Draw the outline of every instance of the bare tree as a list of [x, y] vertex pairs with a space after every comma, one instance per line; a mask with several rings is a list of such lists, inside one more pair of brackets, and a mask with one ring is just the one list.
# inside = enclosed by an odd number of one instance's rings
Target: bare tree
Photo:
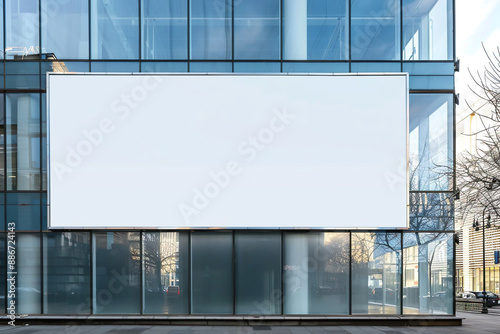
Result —
[[478, 215], [483, 217], [490, 216], [494, 219], [499, 217], [500, 191], [500, 47], [490, 54], [482, 45], [489, 62], [482, 72], [473, 73], [469, 70], [474, 83], [470, 88], [479, 102], [473, 105], [467, 104], [471, 112], [471, 117], [477, 117], [479, 121], [478, 129], [466, 135], [476, 137], [476, 149], [462, 152], [457, 156], [456, 167], [456, 177], [460, 200], [456, 208], [458, 216], [465, 220], [472, 220], [474, 216]]

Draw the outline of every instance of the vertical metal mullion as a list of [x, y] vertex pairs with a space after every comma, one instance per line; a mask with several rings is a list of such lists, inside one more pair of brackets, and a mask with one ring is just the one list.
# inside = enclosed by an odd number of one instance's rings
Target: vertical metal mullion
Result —
[[400, 6], [399, 10], [400, 14], [400, 57], [401, 71], [402, 73], [404, 68], [403, 65], [403, 23], [403, 14], [404, 16], [403, 9], [403, 0], [400, 0]]
[[[187, 232], [187, 252], [186, 257], [187, 255], [187, 267], [188, 265], [187, 272], [187, 278], [184, 280], [188, 282], [188, 297], [187, 295], [188, 301], [188, 315], [192, 315], [191, 306], [192, 285], [192, 281], [191, 272], [192, 272], [191, 267], [191, 236], [192, 232], [191, 230]], [[179, 234], [181, 233], [180, 231]]]
[[349, 231], [349, 315], [352, 315], [352, 245], [352, 231]]
[[284, 232], [280, 231], [281, 240], [281, 244], [280, 251], [281, 249], [280, 269], [281, 282], [280, 295], [280, 307], [281, 315], [284, 315], [284, 269], [283, 271], [284, 265]]
[[[281, 0], [280, 3], [279, 13], [280, 12], [279, 18], [280, 40], [280, 72], [283, 73], [283, 63], [284, 55], [283, 57], [284, 52], [283, 49], [284, 45], [284, 41], [283, 22], [283, 18], [284, 20], [283, 13], [283, 8], [284, 0]], [[282, 310], [283, 312], [283, 307]]]
[[94, 266], [94, 233], [93, 231], [89, 231], [89, 237], [90, 255], [89, 253], [90, 259], [89, 263], [90, 265], [89, 272], [90, 287], [89, 301], [90, 299], [89, 310], [89, 314], [92, 315], [94, 314], [94, 278], [93, 270]]
[[404, 279], [404, 241], [403, 243], [404, 238], [404, 234], [401, 230], [400, 234], [401, 238], [400, 243], [400, 262], [401, 260], [400, 266], [401, 270], [400, 275], [400, 296], [399, 294], [400, 302], [400, 314], [403, 315], [404, 313], [404, 304], [403, 306], [404, 300], [403, 295], [404, 295], [403, 291]]
[[235, 242], [235, 230], [232, 230], [232, 278], [233, 298], [233, 315], [236, 315], [236, 271]]
[[88, 52], [89, 67], [89, 71], [91, 70], [90, 66], [90, 62], [92, 53], [91, 54], [92, 44], [92, 32], [91, 25], [92, 27], [91, 21], [92, 17], [91, 12], [92, 7], [91, 9], [92, 3], [91, 5], [91, 0], [88, 0], [88, 47], [89, 45]]
[[348, 30], [349, 28], [348, 35], [348, 54], [349, 70], [349, 74], [351, 71], [352, 51], [352, 45], [351, 38], [352, 32], [351, 34], [352, 28], [351, 16], [352, 16], [351, 0], [349, 0], [347, 6], [348, 4]]
[[[139, 72], [143, 71], [142, 70], [142, 7], [141, 9], [142, 0], [138, 0], [138, 20], [139, 24], [138, 28], [139, 32], [138, 44], [139, 42], [138, 54], [139, 68]], [[142, 237], [142, 232], [141, 234], [141, 239]], [[141, 311], [142, 313], [142, 309], [141, 307]]]
[[234, 72], [235, 58], [235, 33], [234, 29], [235, 23], [234, 1], [235, 0], [231, 0], [231, 51], [232, 57], [231, 55], [232, 72]]
[[[140, 314], [143, 315], [144, 313], [144, 302], [143, 297], [144, 299], [144, 292], [143, 294], [144, 288], [143, 286], [144, 282], [143, 278], [144, 272], [144, 268], [143, 261], [144, 263], [143, 254], [143, 235], [144, 231], [139, 231], [139, 241], [140, 261], [139, 267], [140, 269], [140, 276], [139, 274], [140, 280]], [[160, 293], [162, 293], [161, 291], [160, 289]]]
[[[188, 0], [187, 3], [187, 14], [186, 12], [187, 18], [187, 72], [190, 72], [191, 51], [191, 5], [190, 7], [191, 0]], [[191, 237], [192, 236], [190, 232], [190, 239]]]

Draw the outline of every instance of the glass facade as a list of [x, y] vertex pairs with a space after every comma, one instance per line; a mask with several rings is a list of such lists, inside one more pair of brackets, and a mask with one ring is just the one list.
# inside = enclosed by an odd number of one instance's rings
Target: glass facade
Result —
[[[0, 313], [6, 314], [9, 301], [7, 274], [14, 253], [18, 275], [16, 302], [18, 314], [204, 315], [360, 315], [453, 314], [453, 283], [454, 179], [442, 173], [454, 165], [454, 0], [448, 0], [132, 0], [0, 0], [0, 43], [2, 47], [0, 77]], [[155, 72], [314, 73], [409, 72], [409, 147], [410, 213], [408, 230], [317, 230], [303, 231], [283, 230], [101, 231], [51, 231], [47, 229], [47, 161], [46, 73], [51, 72]], [[390, 184], [406, 182], [406, 169], [399, 174], [386, 176]], [[15, 228], [16, 247], [9, 243], [13, 224]]]

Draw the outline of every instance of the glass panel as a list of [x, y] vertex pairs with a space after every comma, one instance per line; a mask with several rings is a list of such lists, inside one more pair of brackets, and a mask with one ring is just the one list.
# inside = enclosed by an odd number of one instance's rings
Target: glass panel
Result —
[[5, 190], [5, 156], [6, 152], [5, 147], [5, 122], [4, 99], [4, 94], [0, 94], [0, 190]]
[[454, 76], [420, 76], [410, 75], [409, 80], [409, 86], [410, 90], [426, 89], [427, 90], [432, 89], [436, 90], [443, 89], [450, 89], [450, 90], [454, 89]]
[[245, 73], [281, 73], [281, 63], [263, 62], [234, 62], [234, 72]]
[[5, 64], [5, 82], [6, 88], [19, 89], [38, 89], [40, 86], [40, 78], [39, 73], [40, 69], [40, 65], [38, 62], [26, 61], [10, 61]]
[[367, 0], [351, 0], [351, 58], [354, 60], [400, 60], [400, 2], [392, 0], [383, 0], [379, 1]]
[[453, 9], [452, 0], [424, 0], [420, 1], [408, 0], [403, 0], [403, 59], [408, 60], [453, 60]]
[[389, 62], [381, 62], [365, 63], [351, 62], [351, 72], [355, 73], [357, 72], [361, 73], [372, 72], [379, 72], [377, 73], [383, 72], [387, 73], [388, 72], [401, 72], [401, 63]]
[[187, 72], [187, 62], [142, 62], [141, 65], [141, 72]]
[[404, 278], [403, 289], [404, 297], [403, 301], [404, 305], [404, 314], [453, 314], [453, 295], [454, 291], [453, 272], [453, 234], [419, 233], [404, 233]]
[[41, 106], [42, 111], [41, 114], [41, 138], [42, 144], [41, 146], [42, 154], [41, 158], [42, 162], [41, 173], [42, 191], [47, 191], [47, 124], [46, 119], [47, 121], [46, 108], [46, 93], [42, 93], [41, 96], [42, 101]]
[[[0, 49], [3, 49], [3, 48], [4, 44], [4, 26], [3, 17], [4, 1], [0, 1]], [[3, 59], [5, 54], [4, 50], [1, 51], [3, 52], [0, 52], [0, 59]]]
[[233, 314], [233, 261], [232, 257], [233, 251], [233, 242], [232, 233], [192, 232], [191, 255], [192, 259], [191, 266], [191, 314]]
[[40, 229], [41, 218], [40, 201], [40, 193], [7, 193], [7, 222], [16, 222], [16, 230], [25, 231], [39, 231]]
[[299, 62], [289, 62], [291, 63], [283, 62], [283, 73], [293, 73], [291, 72], [299, 73], [349, 73], [349, 63], [328, 63], [306, 62], [303, 63]]
[[40, 190], [41, 181], [40, 176], [41, 159], [40, 154], [41, 143], [40, 142], [40, 94], [7, 94], [6, 100], [7, 124], [7, 166], [7, 190]]
[[139, 48], [138, 4], [138, 0], [92, 0], [91, 5], [91, 41], [92, 59], [139, 59], [138, 46]]
[[87, 232], [59, 232], [55, 233], [44, 233], [43, 255], [44, 257], [43, 274], [44, 294], [44, 313], [49, 314], [86, 314], [90, 313], [90, 234]]
[[401, 314], [400, 298], [401, 274], [401, 234], [397, 233], [352, 233], [352, 314]]
[[8, 259], [6, 249], [6, 242], [5, 233], [0, 233], [0, 297], [1, 295], [0, 302], [0, 314], [6, 314], [6, 298], [5, 298], [7, 279], [6, 274], [7, 270], [6, 266]]
[[5, 0], [5, 33], [6, 39], [5, 58], [10, 59], [22, 59], [26, 57], [30, 58], [34, 55], [38, 56], [40, 52], [39, 47], [39, 4], [38, 0]]
[[336, 315], [349, 314], [349, 233], [318, 233], [313, 232], [309, 233], [284, 233], [284, 263], [283, 267], [284, 273], [283, 281], [284, 305], [284, 314]]
[[236, 287], [235, 292], [236, 314], [281, 314], [281, 234], [275, 232], [257, 233], [235, 232], [235, 281]]
[[451, 193], [410, 193], [410, 229], [420, 231], [424, 230], [443, 231], [454, 231], [454, 195]]
[[93, 311], [97, 314], [140, 314], [140, 232], [98, 232], [93, 234], [94, 238], [93, 265], [94, 284], [93, 289]]
[[280, 0], [240, 0], [234, 8], [234, 19], [235, 39], [234, 43], [235, 59], [280, 59]]
[[189, 250], [188, 245], [189, 235], [186, 233], [172, 232], [152, 232], [143, 234], [143, 258], [144, 264], [143, 275], [144, 289], [143, 293], [144, 297], [144, 313], [169, 314], [186, 314], [189, 312], [188, 307], [188, 291], [189, 283], [188, 272]]
[[450, 172], [453, 165], [453, 94], [410, 94], [409, 145], [410, 177], [410, 190], [448, 190], [452, 185]]
[[232, 23], [231, 16], [232, 0], [191, 0], [190, 7], [191, 23], [190, 32], [191, 51], [190, 59], [232, 59]]
[[91, 71], [94, 72], [127, 72], [125, 73], [139, 72], [139, 62], [118, 62], [102, 61], [100, 62], [91, 62]]
[[232, 63], [228, 62], [191, 62], [190, 65], [190, 72], [201, 72], [205, 73], [224, 72], [222, 73], [232, 72]]
[[348, 0], [311, 0], [307, 1], [285, 0], [283, 3], [283, 28], [284, 40], [283, 44], [284, 59], [291, 60], [343, 60], [348, 59], [348, 11]]
[[440, 62], [442, 63], [434, 62], [403, 62], [403, 72], [407, 72], [411, 75], [444, 75], [453, 76], [455, 72], [454, 62]]
[[42, 1], [42, 14], [41, 18], [42, 26], [42, 52], [54, 54], [57, 59], [89, 59], [89, 32], [88, 1], [74, 0], [65, 0], [63, 1]]
[[141, 0], [142, 8], [141, 12], [142, 16], [142, 59], [187, 59], [187, 1], [183, 0]]
[[[16, 274], [15, 302], [17, 314], [41, 314], [41, 286], [40, 253], [40, 234], [30, 233], [16, 233], [16, 243], [15, 248], [17, 276]], [[9, 304], [12, 298], [7, 298]]]

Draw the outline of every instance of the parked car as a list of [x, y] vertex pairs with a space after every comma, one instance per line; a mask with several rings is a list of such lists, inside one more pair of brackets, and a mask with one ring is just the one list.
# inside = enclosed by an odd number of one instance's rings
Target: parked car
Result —
[[[496, 305], [498, 305], [499, 301], [499, 297], [496, 295], [492, 293], [487, 291], [486, 294], [486, 305], [489, 307]], [[481, 291], [470, 291], [479, 299], [483, 299], [483, 292]]]
[[166, 289], [166, 296], [169, 297], [178, 297], [180, 294], [180, 288], [177, 286], [168, 286]]
[[468, 292], [462, 292], [457, 295], [457, 298], [470, 299], [475, 299], [477, 298], [475, 294]]

